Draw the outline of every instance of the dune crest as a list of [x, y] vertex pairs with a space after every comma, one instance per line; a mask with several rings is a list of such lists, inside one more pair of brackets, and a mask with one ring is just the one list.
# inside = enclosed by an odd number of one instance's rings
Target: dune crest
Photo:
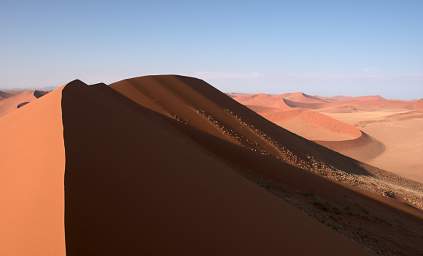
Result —
[[[369, 212], [380, 213], [385, 205], [414, 216], [404, 222], [413, 227], [414, 217], [423, 217], [419, 211], [405, 205], [410, 204], [418, 208], [423, 207], [419, 199], [423, 190], [422, 185], [345, 157], [317, 144], [300, 137], [269, 122], [247, 108], [237, 103], [202, 80], [188, 77], [167, 75], [169, 76], [150, 76], [124, 80], [111, 85], [112, 88], [138, 104], [144, 107], [173, 119], [184, 134], [186, 134], [214, 155], [235, 167], [244, 177], [274, 193], [279, 197], [290, 202], [296, 201], [295, 206], [304, 209], [313, 209], [308, 213], [315, 217], [317, 211], [323, 218], [319, 220], [325, 223], [329, 221], [327, 214], [322, 212], [324, 208], [319, 208], [305, 196], [292, 196], [293, 191], [301, 191], [305, 195], [309, 193], [323, 198], [336, 205], [343, 204], [346, 208], [356, 207], [347, 202], [345, 206], [345, 198], [354, 197], [346, 201], [361, 202], [370, 205]], [[390, 251], [395, 246], [387, 241], [383, 234], [391, 232], [372, 233], [372, 237], [379, 237], [375, 240], [369, 240], [361, 236], [356, 238], [356, 228], [367, 230], [376, 228], [372, 222], [364, 224], [352, 222], [341, 222], [343, 234], [371, 248], [375, 247]], [[354, 187], [354, 191], [359, 191], [371, 197], [366, 199], [337, 186], [338, 183]], [[397, 233], [397, 238], [410, 246], [401, 245], [413, 255], [411, 241], [402, 240], [403, 235]], [[385, 194], [392, 189], [397, 198], [387, 200]], [[388, 230], [392, 228], [382, 225], [375, 229]], [[396, 218], [389, 214], [384, 219]], [[259, 95], [259, 98], [266, 98], [266, 95]], [[339, 221], [335, 221], [334, 225], [339, 225]], [[236, 97], [244, 97], [236, 93]], [[334, 192], [337, 196], [333, 197]]]

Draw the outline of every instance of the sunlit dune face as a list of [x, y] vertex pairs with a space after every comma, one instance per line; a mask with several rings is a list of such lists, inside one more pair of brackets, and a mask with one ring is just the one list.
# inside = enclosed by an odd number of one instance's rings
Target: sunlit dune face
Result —
[[[423, 125], [423, 117], [421, 113], [423, 105], [421, 100], [389, 100], [379, 96], [371, 96], [351, 97], [347, 96], [329, 97], [312, 96], [301, 93], [288, 93], [279, 95], [237, 95], [231, 97], [273, 122], [303, 137], [320, 143], [344, 154], [405, 176], [423, 182], [423, 161], [420, 156], [423, 151], [423, 146], [418, 142], [423, 141], [421, 133]], [[367, 138], [362, 136], [363, 132], [371, 137]]]

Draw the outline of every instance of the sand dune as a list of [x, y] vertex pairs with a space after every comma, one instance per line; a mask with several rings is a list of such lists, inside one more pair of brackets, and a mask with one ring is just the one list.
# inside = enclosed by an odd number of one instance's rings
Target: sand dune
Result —
[[316, 141], [341, 141], [358, 139], [361, 135], [361, 131], [353, 126], [323, 114], [303, 108], [309, 108], [313, 109], [329, 102], [329, 100], [316, 97], [301, 93], [288, 93], [278, 95], [266, 95], [230, 94], [231, 97], [268, 119], [284, 128], [305, 138]]
[[[176, 76], [150, 76], [126, 80], [111, 85], [116, 90], [142, 106], [162, 114], [173, 119], [182, 126], [184, 131], [196, 128], [187, 134], [216, 156], [236, 167], [243, 176], [264, 187], [283, 198], [288, 197], [290, 202], [294, 201], [306, 209], [312, 209], [308, 214], [321, 216], [320, 222], [329, 222], [327, 214], [323, 213], [316, 202], [302, 195], [312, 194], [322, 198], [331, 205], [337, 207], [356, 208], [348, 202], [361, 202], [369, 207], [366, 211], [379, 215], [385, 208], [384, 204], [414, 216], [422, 216], [406, 205], [412, 201], [418, 206], [422, 186], [368, 166], [342, 156], [280, 128], [227, 97], [222, 93], [200, 80], [191, 78]], [[358, 241], [366, 241], [368, 247], [383, 247], [386, 253], [401, 243], [401, 250], [414, 255], [422, 248], [413, 248], [412, 242], [405, 240], [402, 234], [397, 234], [398, 243], [394, 246], [384, 234], [394, 232], [391, 227], [384, 225], [375, 227], [372, 221], [364, 223], [349, 219], [346, 223], [341, 221], [344, 234]], [[349, 192], [331, 182], [327, 183], [326, 179], [348, 184], [354, 184], [355, 188], [368, 194], [372, 199]], [[371, 237], [377, 237], [377, 246], [362, 236], [355, 237], [356, 228], [363, 230], [385, 230], [382, 232], [372, 233]], [[390, 189], [395, 189], [397, 199], [387, 201], [383, 198], [374, 195]], [[415, 227], [421, 220], [412, 220], [405, 217], [401, 221], [405, 226]], [[401, 196], [410, 186], [418, 190], [407, 196]], [[392, 220], [398, 217], [397, 213], [391, 215], [392, 211], [382, 218]], [[324, 176], [325, 180], [318, 179], [313, 173]], [[406, 186], [399, 190], [397, 186]], [[418, 227], [414, 232], [421, 232]], [[334, 225], [340, 225], [336, 220]], [[307, 170], [311, 172], [304, 172], [300, 170]], [[414, 199], [400, 199], [410, 197]]]
[[[134, 104], [104, 85], [88, 87], [76, 82], [64, 88], [63, 106], [67, 162], [66, 167], [66, 217], [67, 255], [123, 255], [144, 254], [173, 255], [177, 252], [184, 255], [229, 255], [240, 254], [247, 255], [304, 254], [334, 255], [341, 253], [347, 255], [363, 255], [362, 251], [357, 246], [314, 221], [302, 213], [246, 180], [224, 162], [218, 160], [211, 154], [175, 128], [176, 123], [163, 116]], [[102, 158], [94, 157], [102, 151]], [[150, 87], [164, 93], [160, 88]], [[90, 144], [85, 142], [90, 137]]]
[[312, 111], [300, 109], [294, 109], [296, 110], [280, 111], [267, 111], [259, 112], [263, 116], [275, 123], [285, 128], [310, 140], [319, 141], [336, 141], [353, 140], [359, 138], [362, 134], [360, 130], [351, 125], [341, 122], [326, 115]]
[[[0, 213], [0, 255], [35, 255], [39, 256], [52, 255], [65, 255], [64, 222], [64, 188], [63, 184], [65, 159], [62, 124], [61, 101], [61, 89], [58, 89], [47, 96], [5, 116], [0, 119], [0, 154], [1, 158], [0, 165], [0, 202], [2, 206]], [[15, 96], [20, 100], [13, 99], [14, 104], [24, 98], [28, 98], [33, 92]]]
[[333, 141], [326, 140], [326, 141], [319, 140], [315, 141], [320, 144], [349, 156], [355, 159], [359, 159], [363, 161], [369, 162], [370, 160], [374, 159], [384, 153], [386, 148], [384, 144], [365, 133], [361, 133], [360, 137], [349, 140], [341, 140], [337, 141], [333, 140]]
[[327, 103], [327, 100], [324, 99], [319, 97], [310, 95], [300, 92], [296, 92], [292, 93], [286, 93], [279, 95], [284, 99], [285, 99], [297, 102], [313, 104], [320, 104]]
[[385, 149], [382, 154], [372, 158], [367, 158], [365, 152], [359, 148], [353, 148], [349, 150], [344, 148], [339, 150], [341, 152], [355, 158], [369, 163], [376, 166], [393, 172], [416, 181], [423, 182], [423, 160], [421, 156], [423, 153], [423, 135], [422, 131], [423, 125], [423, 113], [419, 111], [406, 111], [402, 110], [397, 112], [385, 111], [359, 112], [354, 114], [342, 113], [331, 114], [333, 117], [355, 125], [370, 135], [378, 141], [383, 143]]
[[[273, 99], [267, 104], [265, 100], [256, 102], [254, 106], [248, 105], [252, 103], [243, 99], [254, 98], [254, 95], [245, 95], [241, 98], [234, 98], [273, 122], [295, 133], [348, 156], [371, 164], [423, 183], [423, 161], [420, 156], [423, 151], [423, 146], [419, 143], [423, 138], [419, 132], [423, 126], [421, 107], [421, 100], [406, 101], [402, 100], [391, 100], [378, 96], [371, 96], [351, 97], [345, 96], [329, 97], [309, 96], [299, 93], [276, 95], [267, 95], [267, 99]], [[363, 130], [363, 136], [352, 136], [348, 134], [335, 132], [327, 127], [347, 127], [357, 135], [359, 130]], [[276, 101], [272, 98], [282, 98], [291, 109], [278, 109], [272, 107]], [[312, 113], [316, 118], [305, 118], [303, 113]]]
[[[159, 112], [221, 139], [278, 157], [288, 159], [290, 153], [280, 149], [275, 144], [282, 144], [291, 152], [306, 159], [307, 155], [314, 155], [329, 162], [335, 166], [342, 164], [343, 160], [336, 161], [325, 155], [320, 147], [315, 148], [315, 144], [303, 139], [273, 125], [253, 112], [232, 100], [221, 92], [201, 80], [191, 78], [174, 76], [150, 76], [137, 79], [126, 80], [112, 84], [112, 88], [125, 95], [143, 106]], [[272, 142], [266, 136], [280, 138], [280, 141]]]
[[7, 97], [2, 99], [0, 97], [0, 117], [20, 107], [22, 107], [28, 103], [46, 94], [48, 92], [39, 91], [24, 90], [20, 91], [17, 91], [13, 93], [9, 93]]
[[281, 95], [259, 94], [229, 94], [231, 97], [240, 102], [241, 102], [246, 105], [251, 106], [256, 106], [272, 108], [279, 109], [290, 109], [290, 107], [285, 104], [282, 97], [279, 96]]
[[[0, 238], [8, 245], [0, 248], [1, 255], [163, 255], [381, 255], [422, 255], [423, 185], [359, 162], [299, 136], [274, 124], [201, 80], [188, 77], [168, 75], [127, 79], [110, 85], [100, 84], [89, 86], [78, 80], [0, 118], [0, 134], [5, 142], [0, 153], [11, 158], [0, 163], [1, 176], [0, 185], [2, 203], [8, 210], [0, 214], [0, 224], [4, 226]], [[329, 131], [357, 136], [357, 130], [311, 111], [292, 110], [291, 115], [282, 117], [289, 120], [299, 115], [301, 120], [323, 120]], [[285, 107], [276, 98], [270, 109], [276, 113]], [[295, 95], [312, 101], [319, 100], [307, 95]], [[251, 102], [256, 103], [268, 97], [264, 95]]]
[[320, 108], [325, 105], [323, 104], [325, 103], [312, 103], [296, 101], [291, 100], [287, 99], [283, 99], [283, 102], [288, 106], [292, 108], [301, 108], [316, 109]]
[[320, 107], [320, 111], [327, 112], [345, 112], [349, 109], [355, 111], [378, 111], [382, 109], [386, 111], [389, 110], [401, 110], [405, 109], [407, 110], [411, 110], [415, 108], [416, 101], [389, 100], [384, 98], [380, 96], [363, 96], [359, 97], [350, 97], [344, 98], [340, 100], [336, 100], [328, 104], [324, 105]]

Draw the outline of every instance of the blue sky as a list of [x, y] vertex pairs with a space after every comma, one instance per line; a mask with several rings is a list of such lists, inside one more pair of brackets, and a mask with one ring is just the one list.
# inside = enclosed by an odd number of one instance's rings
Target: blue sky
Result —
[[131, 1], [10, 1], [0, 0], [0, 88], [23, 87], [44, 87], [66, 82], [78, 78], [90, 83], [103, 81], [107, 83], [135, 76], [150, 74], [174, 73], [201, 77], [223, 91], [254, 92], [270, 92], [303, 91], [311, 94], [330, 95], [363, 95], [378, 94], [391, 98], [423, 98], [423, 0], [309, 1]]

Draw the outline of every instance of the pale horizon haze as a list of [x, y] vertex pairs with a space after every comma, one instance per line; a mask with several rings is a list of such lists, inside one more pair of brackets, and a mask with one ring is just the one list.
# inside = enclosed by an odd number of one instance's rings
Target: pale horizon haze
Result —
[[80, 79], [88, 83], [104, 82], [108, 83], [131, 77], [152, 74], [178, 74], [198, 77], [205, 80], [222, 91], [251, 93], [255, 92], [276, 93], [299, 91], [314, 95], [330, 96], [341, 95], [380, 95], [387, 98], [410, 99], [423, 98], [423, 1], [400, 0], [316, 1], [102, 1], [0, 1], [0, 88], [41, 88], [63, 84], [75, 79]]

